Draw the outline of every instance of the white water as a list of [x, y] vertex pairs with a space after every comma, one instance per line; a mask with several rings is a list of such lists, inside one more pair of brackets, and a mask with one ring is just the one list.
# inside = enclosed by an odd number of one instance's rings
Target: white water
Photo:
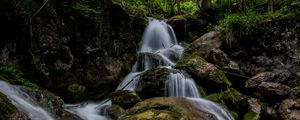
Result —
[[53, 118], [42, 108], [38, 106], [33, 104], [35, 102], [30, 99], [30, 96], [23, 92], [16, 86], [11, 85], [3, 81], [0, 81], [0, 92], [6, 95], [11, 102], [21, 111], [25, 113], [31, 120], [53, 120]]
[[166, 96], [184, 97], [189, 97], [200, 98], [200, 93], [199, 95], [198, 90], [194, 81], [195, 80], [189, 79], [191, 78], [187, 78], [181, 73], [170, 73], [168, 77], [168, 80], [166, 80], [165, 85], [167, 89], [166, 90]]
[[[178, 60], [182, 58], [184, 48], [182, 46], [178, 45], [175, 34], [171, 26], [162, 21], [150, 18], [149, 23], [145, 30], [143, 37], [143, 43], [141, 48], [138, 53], [138, 59], [132, 68], [132, 72], [127, 75], [122, 82], [118, 86], [117, 90], [130, 90], [134, 91], [138, 84], [140, 76], [142, 73], [149, 69], [162, 67], [167, 68], [172, 68]], [[170, 73], [165, 83], [166, 89], [166, 96], [184, 97], [193, 104], [199, 109], [206, 112], [210, 113], [215, 116], [219, 120], [233, 120], [233, 118], [226, 109], [215, 103], [201, 98], [193, 79], [185, 77], [182, 73]], [[105, 100], [98, 103], [94, 103], [78, 104], [72, 105], [70, 104], [65, 106], [67, 110], [76, 114], [85, 120], [110, 120], [105, 111], [105, 109], [111, 105], [111, 100]]]

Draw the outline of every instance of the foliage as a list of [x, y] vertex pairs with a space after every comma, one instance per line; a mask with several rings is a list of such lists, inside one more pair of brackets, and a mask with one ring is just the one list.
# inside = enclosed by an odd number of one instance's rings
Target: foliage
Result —
[[194, 13], [199, 10], [197, 6], [197, 3], [196, 3], [192, 1], [188, 1], [186, 2], [180, 3], [180, 6], [181, 10], [185, 10], [183, 11], [190, 13]]
[[245, 32], [252, 32], [253, 29], [252, 29], [257, 23], [262, 21], [264, 20], [271, 19], [283, 16], [286, 14], [286, 10], [285, 9], [281, 9], [274, 12], [267, 12], [263, 14], [260, 14], [254, 11], [247, 11], [247, 13], [243, 14], [237, 13], [239, 14], [229, 14], [222, 20], [218, 21], [218, 25], [217, 25], [213, 28], [219, 30], [224, 30], [226, 34], [226, 44], [230, 47], [233, 42], [235, 42], [237, 36], [235, 36], [234, 32], [240, 28], [241, 26], [243, 27]]
[[29, 80], [25, 78], [24, 79], [24, 74], [20, 71], [15, 68], [16, 67], [10, 66], [4, 65], [6, 66], [1, 66], [0, 69], [0, 79], [3, 80], [4, 80], [12, 84], [23, 85], [34, 89], [38, 89], [39, 87], [35, 84], [33, 83]]
[[76, 3], [70, 7], [72, 7], [72, 8], [76, 10], [83, 11], [82, 14], [98, 15], [102, 14], [101, 13], [101, 12], [98, 7], [98, 10], [96, 7], [96, 9], [91, 7], [91, 6], [83, 4]]

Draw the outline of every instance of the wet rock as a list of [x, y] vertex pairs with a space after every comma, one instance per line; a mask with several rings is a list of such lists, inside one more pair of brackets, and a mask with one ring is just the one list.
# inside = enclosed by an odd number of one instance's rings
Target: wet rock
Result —
[[125, 110], [123, 108], [116, 104], [113, 104], [112, 106], [107, 109], [107, 111], [110, 116], [113, 120], [117, 120], [121, 118], [121, 117], [125, 112]]
[[245, 95], [241, 93], [233, 88], [231, 88], [223, 92], [218, 93], [214, 93], [207, 96], [205, 98], [221, 104], [227, 107], [230, 111], [234, 111], [238, 112], [237, 114], [238, 118], [242, 118], [249, 110], [247, 109], [249, 108], [248, 97]]
[[205, 55], [208, 55], [214, 48], [218, 48], [220, 47], [222, 43], [222, 39], [223, 35], [220, 31], [213, 31], [209, 32], [205, 34], [196, 40], [191, 43], [187, 50], [187, 52], [198, 51], [204, 52]]
[[51, 93], [47, 91], [40, 90], [34, 89], [29, 88], [20, 86], [19, 89], [20, 89], [24, 92], [29, 95], [34, 102], [43, 108], [51, 114], [56, 119], [65, 119], [80, 120], [80, 118], [74, 114], [70, 113], [69, 112], [64, 110], [63, 106], [63, 102], [60, 97], [57, 96], [52, 93]]
[[188, 77], [189, 79], [189, 76], [183, 71], [175, 69], [159, 68], [155, 69], [152, 69], [148, 70], [144, 73], [141, 76], [136, 91], [139, 97], [140, 96], [143, 100], [145, 99], [153, 97], [160, 97], [165, 96], [166, 91], [165, 88], [165, 82], [168, 78], [169, 73], [182, 73]]
[[185, 99], [183, 98], [168, 97], [164, 98], [165, 97], [160, 97], [158, 98], [154, 98], [148, 99], [135, 105], [135, 106], [128, 110], [124, 118], [122, 119], [129, 120], [135, 120], [154, 119], [167, 120], [174, 119], [178, 120], [182, 119], [197, 120], [211, 120], [215, 119], [214, 116], [202, 111], [197, 110], [194, 106]]
[[18, 110], [10, 101], [5, 95], [0, 92], [0, 119], [3, 120], [16, 120], [25, 119], [23, 120], [29, 119], [26, 115]]
[[[203, 85], [204, 88], [206, 86], [205, 90], [206, 90], [211, 93], [214, 92], [216, 92], [216, 89], [213, 89], [215, 88], [210, 86], [214, 85], [219, 87], [217, 88], [225, 88], [232, 85], [231, 84], [230, 81], [226, 78], [225, 73], [217, 68], [212, 64], [206, 61], [195, 53], [191, 55], [185, 58], [184, 58], [176, 63], [176, 67], [175, 68], [184, 70], [192, 76], [192, 78], [194, 78], [196, 83], [199, 84]], [[206, 87], [209, 86], [211, 87]]]
[[119, 90], [117, 91], [116, 91], [112, 93], [111, 93], [110, 97], [112, 102], [112, 104], [116, 104], [121, 106], [122, 107], [126, 109], [130, 108], [137, 103], [141, 101], [140, 97], [138, 96], [137, 95], [135, 92], [126, 90]]

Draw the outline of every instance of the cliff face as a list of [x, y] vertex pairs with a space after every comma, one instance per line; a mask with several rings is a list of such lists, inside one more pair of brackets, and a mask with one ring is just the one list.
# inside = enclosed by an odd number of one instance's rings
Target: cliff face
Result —
[[131, 65], [135, 60], [135, 53], [138, 48], [137, 44], [140, 39], [144, 25], [143, 20], [129, 16], [123, 9], [109, 0], [94, 1], [84, 1], [86, 0], [74, 1], [67, 0], [59, 1], [34, 1], [30, 0], [22, 1], [5, 1], [0, 4], [0, 22], [1, 24], [0, 33], [2, 37], [0, 47], [1, 45], [0, 65], [8, 64], [20, 68], [32, 80], [42, 87], [47, 89], [62, 97], [67, 101], [79, 101], [87, 99], [94, 99], [101, 98], [107, 95], [116, 88], [121, 76], [130, 70]]

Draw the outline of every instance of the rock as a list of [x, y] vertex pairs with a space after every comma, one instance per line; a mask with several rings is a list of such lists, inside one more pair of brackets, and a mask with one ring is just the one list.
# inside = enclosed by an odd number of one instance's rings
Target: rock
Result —
[[[177, 62], [175, 68], [184, 70], [192, 76], [192, 78], [194, 78], [196, 83], [204, 86], [206, 91], [211, 93], [216, 92], [216, 89], [213, 89], [216, 87], [221, 88], [225, 88], [231, 86], [231, 84], [229, 80], [226, 77], [223, 71], [216, 68], [213, 64], [209, 63], [195, 53], [191, 55], [185, 58], [184, 58]], [[216, 86], [214, 87], [211, 86]]]
[[153, 97], [160, 97], [164, 96], [165, 92], [165, 82], [169, 73], [169, 69], [165, 68], [161, 68], [163, 69], [152, 69], [148, 70], [142, 75], [141, 75], [138, 86], [136, 90], [137, 94], [144, 100], [145, 99]]
[[284, 16], [278, 17], [271, 19], [267, 19], [263, 21], [253, 24], [250, 31], [248, 31], [246, 26], [242, 25], [236, 25], [240, 27], [233, 32], [237, 42], [230, 47], [224, 47], [227, 45], [222, 45], [222, 50], [226, 53], [233, 59], [239, 62], [242, 70], [247, 74], [251, 76], [255, 75], [259, 73], [277, 69], [280, 70], [286, 70], [292, 73], [297, 73], [297, 67], [299, 67], [299, 53], [300, 51], [298, 46], [300, 45], [299, 39], [298, 37], [300, 32], [299, 29], [300, 25], [298, 15], [288, 15]]
[[19, 89], [20, 89], [25, 93], [29, 95], [34, 102], [43, 108], [51, 114], [56, 119], [64, 119], [68, 120], [69, 119], [76, 120], [80, 120], [80, 118], [74, 114], [70, 113], [69, 112], [64, 110], [63, 106], [63, 102], [60, 97], [57, 96], [50, 92], [36, 89], [32, 89], [27, 87], [24, 87], [20, 86]]
[[210, 32], [209, 32], [205, 34], [196, 40], [191, 43], [187, 50], [187, 52], [193, 53], [191, 52], [195, 51], [199, 51], [204, 52], [205, 55], [208, 55], [214, 48], [218, 48], [220, 47], [222, 43], [222, 39], [223, 35], [220, 31], [212, 31]]
[[148, 70], [144, 73], [141, 75], [138, 86], [137, 87], [136, 92], [143, 100], [146, 99], [153, 97], [161, 97], [165, 96], [166, 91], [165, 88], [165, 82], [168, 78], [169, 73], [182, 73], [187, 77], [189, 78], [189, 76], [183, 71], [176, 69], [158, 68], [154, 69], [152, 69]]
[[184, 98], [168, 97], [161, 97], [157, 98], [154, 98], [148, 99], [137, 104], [135, 106], [128, 110], [123, 119], [126, 120], [140, 120], [153, 119], [168, 120], [173, 119], [180, 120], [184, 119], [195, 120], [210, 120], [215, 119], [214, 116], [202, 111], [197, 110], [194, 106], [185, 99]]
[[18, 110], [10, 101], [5, 95], [0, 92], [0, 119], [3, 120], [16, 120], [25, 119], [23, 120], [29, 119], [26, 115]]
[[238, 91], [233, 88], [230, 88], [223, 92], [218, 93], [214, 93], [207, 96], [204, 98], [211, 100], [215, 102], [220, 103], [225, 106], [231, 111], [237, 112], [237, 114], [238, 118], [242, 118], [248, 111], [249, 105], [247, 101], [248, 99], [249, 98], [245, 95], [244, 95]]
[[228, 55], [218, 48], [214, 48], [209, 54], [207, 58], [205, 59], [208, 61], [213, 64], [217, 67], [221, 69], [229, 70], [234, 71], [239, 71], [239, 65], [235, 62], [230, 59]]
[[278, 112], [281, 116], [283, 120], [300, 120], [300, 99], [287, 99], [283, 101], [282, 102], [279, 107], [278, 110]]
[[126, 109], [130, 108], [137, 103], [141, 101], [140, 97], [136, 95], [136, 93], [132, 91], [124, 90], [118, 90], [116, 91], [112, 93], [111, 92], [110, 98], [112, 102], [112, 104], [116, 104], [121, 106], [121, 107]]
[[121, 117], [125, 112], [125, 110], [123, 108], [116, 104], [113, 104], [112, 106], [107, 109], [107, 111], [110, 116], [113, 120], [117, 120], [121, 118]]
[[198, 38], [197, 35], [201, 35], [207, 32], [207, 30], [202, 28], [204, 28], [207, 24], [207, 21], [202, 18], [206, 18], [205, 19], [208, 17], [199, 17], [195, 15], [185, 14], [181, 14], [183, 15], [176, 15], [168, 19], [167, 22], [168, 23], [173, 27], [174, 31], [179, 42], [185, 42], [190, 43], [194, 40]]
[[[265, 98], [262, 100], [268, 101], [274, 103], [289, 97], [294, 97], [295, 95], [294, 89], [289, 86], [280, 83], [286, 83], [288, 82], [288, 78], [287, 78], [284, 73], [283, 76], [281, 73], [279, 74], [272, 72], [265, 72], [257, 75], [248, 80], [247, 79], [246, 86], [245, 86], [249, 91], [254, 92], [253, 94], [257, 97], [263, 99], [261, 98]], [[270, 98], [275, 98], [273, 99], [268, 99]]]
[[[0, 21], [5, 25], [0, 28], [0, 34], [6, 38], [12, 38], [8, 40], [1, 41], [0, 50], [0, 65], [7, 64], [15, 66], [23, 71], [26, 76], [40, 86], [62, 97], [67, 102], [80, 102], [86, 100], [98, 100], [108, 96], [117, 86], [124, 73], [128, 72], [136, 60], [136, 52], [141, 35], [146, 23], [145, 20], [128, 15], [119, 5], [114, 4], [111, 0], [93, 1], [85, 1], [84, 2], [76, 1], [58, 1], [48, 2], [44, 6], [42, 2], [35, 1], [29, 2], [23, 1], [16, 4], [15, 1], [1, 1], [0, 3], [8, 7], [1, 9]], [[33, 15], [40, 7], [41, 9], [31, 20], [31, 22], [24, 26], [24, 21], [27, 21], [28, 15]]]
[[209, 54], [207, 58], [205, 59], [209, 62], [213, 64], [218, 68], [222, 70], [226, 73], [226, 77], [230, 80], [234, 87], [240, 89], [238, 90], [243, 90], [244, 86], [245, 86], [245, 82], [248, 78], [242, 70], [240, 70], [238, 63], [230, 59], [228, 55], [218, 48], [214, 48]]
[[259, 120], [261, 119], [260, 115], [262, 111], [262, 106], [259, 100], [254, 98], [251, 98], [247, 100], [249, 105], [249, 109], [247, 113], [245, 114], [244, 119], [245, 120]]
[[291, 120], [300, 120], [300, 99], [286, 99], [282, 101], [280, 102], [282, 103], [278, 103], [273, 106], [268, 106], [267, 109], [266, 113], [267, 119], [274, 119]]

